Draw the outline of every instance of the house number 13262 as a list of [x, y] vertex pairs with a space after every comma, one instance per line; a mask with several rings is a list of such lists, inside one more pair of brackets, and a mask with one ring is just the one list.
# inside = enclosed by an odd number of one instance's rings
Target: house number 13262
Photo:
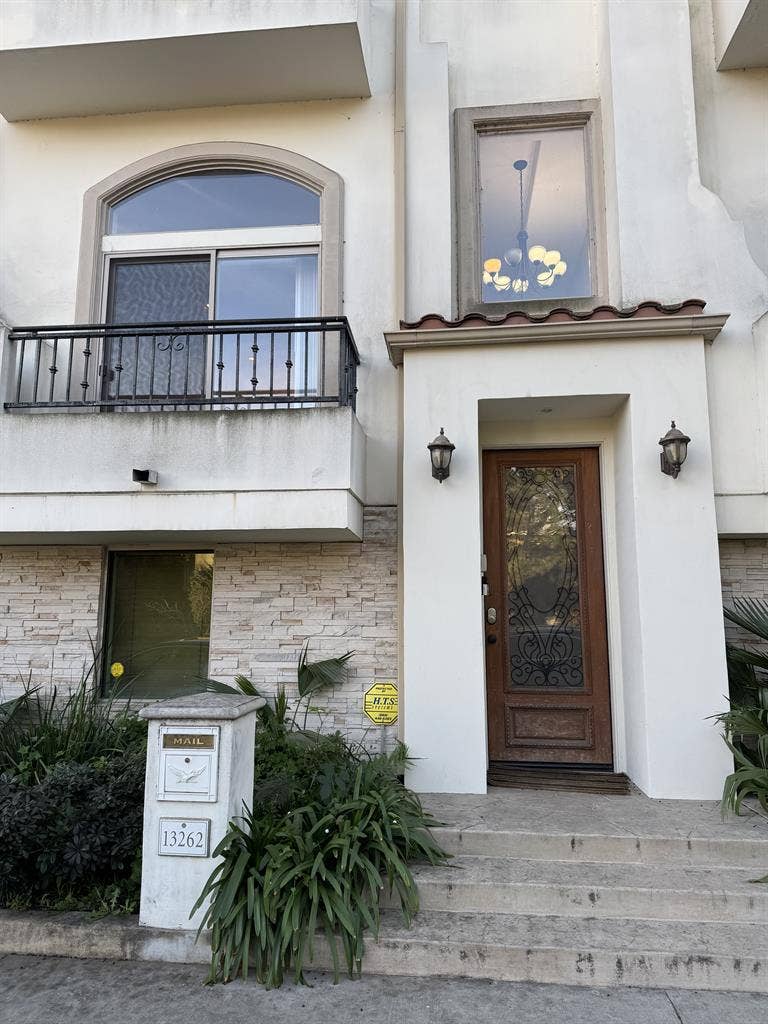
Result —
[[209, 849], [209, 837], [210, 819], [181, 819], [161, 818], [159, 824], [159, 856], [178, 856], [207, 857]]

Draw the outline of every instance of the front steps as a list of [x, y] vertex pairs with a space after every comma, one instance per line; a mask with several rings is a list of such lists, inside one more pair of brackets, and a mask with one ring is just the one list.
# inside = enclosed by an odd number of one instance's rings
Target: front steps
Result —
[[629, 835], [618, 826], [613, 834], [520, 831], [484, 826], [436, 829], [436, 837], [454, 856], [447, 867], [418, 866], [414, 872], [419, 886], [421, 911], [409, 930], [396, 910], [385, 910], [379, 942], [367, 941], [363, 971], [388, 975], [451, 976], [576, 985], [727, 990], [768, 993], [768, 886], [751, 881], [768, 873], [768, 831], [735, 827], [732, 839], [717, 817], [715, 826], [696, 835], [682, 835], [683, 822], [664, 831], [656, 824], [653, 835]]

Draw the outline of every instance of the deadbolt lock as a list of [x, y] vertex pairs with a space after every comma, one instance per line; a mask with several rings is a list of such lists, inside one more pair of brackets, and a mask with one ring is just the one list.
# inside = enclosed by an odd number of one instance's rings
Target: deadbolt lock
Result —
[[489, 607], [486, 612], [486, 616], [488, 624], [494, 625], [496, 623], [497, 619], [496, 609], [492, 607]]

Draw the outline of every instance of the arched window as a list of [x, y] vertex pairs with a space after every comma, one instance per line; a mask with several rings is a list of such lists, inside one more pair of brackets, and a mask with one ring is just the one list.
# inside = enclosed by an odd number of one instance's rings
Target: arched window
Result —
[[[341, 183], [336, 174], [298, 155], [255, 145], [214, 144], [207, 147], [183, 147], [138, 163], [94, 187], [86, 196], [78, 302], [84, 319], [116, 325], [288, 320], [340, 315]], [[320, 373], [317, 336], [297, 339], [284, 332], [273, 338], [249, 337], [234, 331], [206, 334], [201, 328], [178, 355], [163, 335], [114, 336], [102, 357], [105, 379], [103, 398], [113, 402], [130, 395], [184, 394], [196, 397], [242, 390], [242, 382], [257, 376], [265, 386], [265, 360], [269, 362], [269, 387], [278, 392], [299, 385], [308, 396], [315, 392]], [[253, 364], [261, 354], [262, 370], [255, 375]], [[89, 252], [88, 228], [93, 231], [93, 252]]]

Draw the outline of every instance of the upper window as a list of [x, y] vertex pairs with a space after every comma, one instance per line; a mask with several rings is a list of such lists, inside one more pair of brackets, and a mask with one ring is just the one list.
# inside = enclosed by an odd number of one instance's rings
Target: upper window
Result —
[[281, 225], [314, 225], [320, 222], [320, 198], [318, 194], [292, 181], [268, 173], [233, 170], [182, 174], [154, 183], [111, 205], [108, 221], [108, 233], [114, 235], [195, 230], [270, 227]]
[[601, 291], [601, 267], [595, 211], [599, 209], [594, 163], [596, 105], [584, 102], [576, 105], [540, 104], [525, 108], [481, 108], [457, 111], [459, 214], [459, 312], [487, 309], [495, 313], [521, 306], [545, 307], [565, 302], [572, 307], [593, 305]]

